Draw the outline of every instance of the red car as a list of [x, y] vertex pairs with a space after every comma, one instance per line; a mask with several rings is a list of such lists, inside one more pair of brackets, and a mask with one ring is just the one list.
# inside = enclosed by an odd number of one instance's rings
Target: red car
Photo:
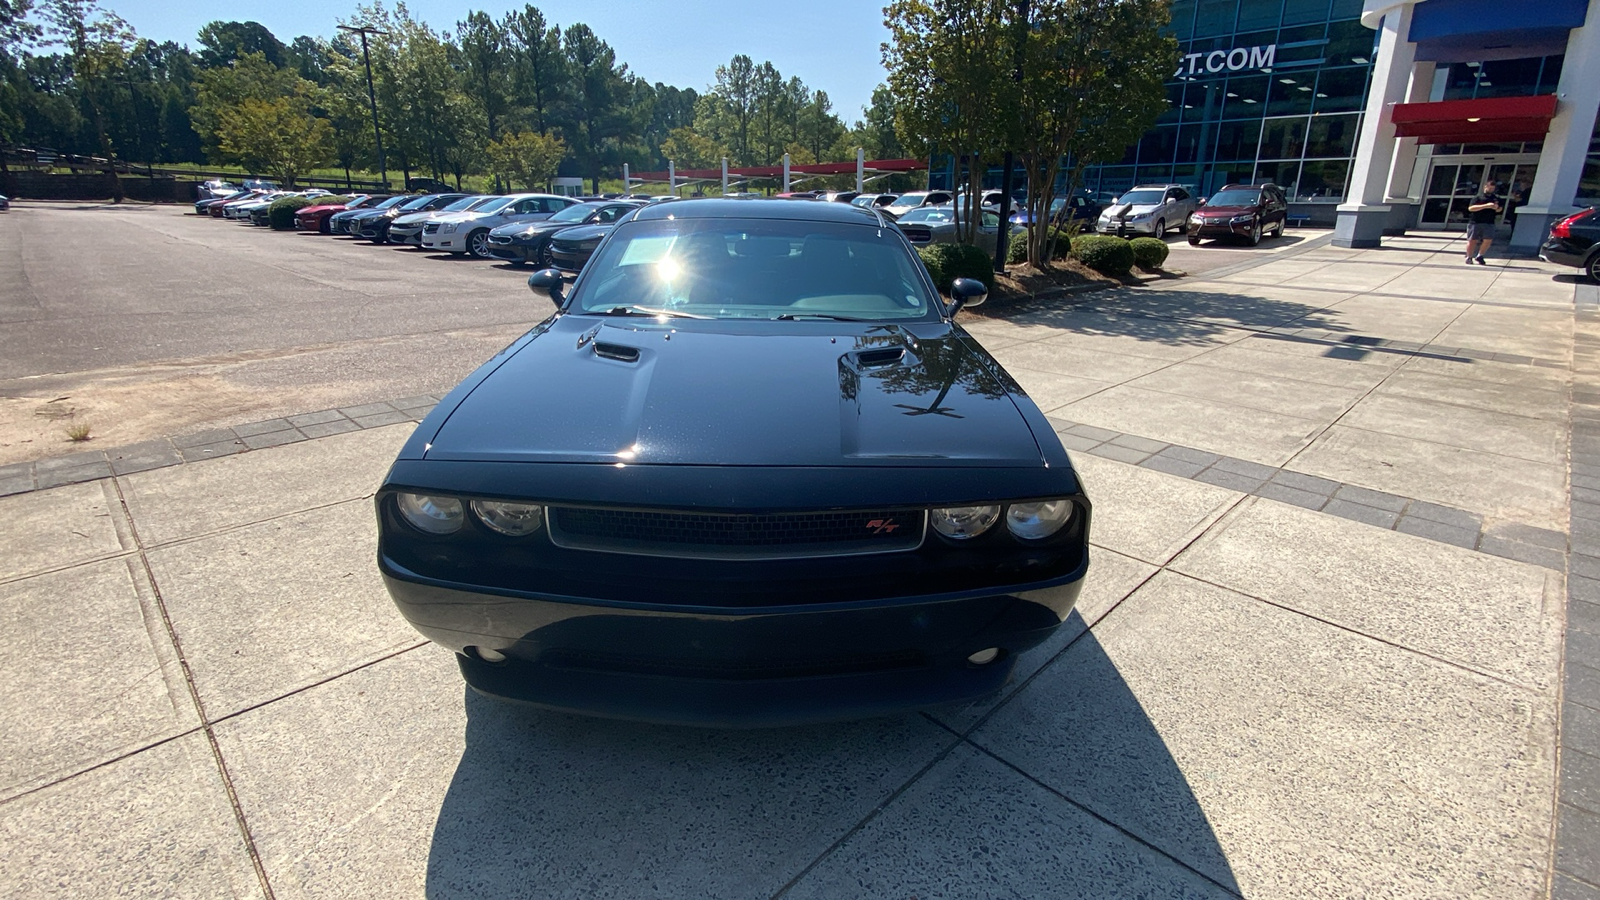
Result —
[[306, 207], [296, 212], [296, 229], [303, 231], [317, 231], [324, 234], [332, 233], [328, 221], [334, 213], [347, 210], [366, 208], [386, 198], [382, 196], [370, 195], [357, 195], [346, 204], [329, 204]]

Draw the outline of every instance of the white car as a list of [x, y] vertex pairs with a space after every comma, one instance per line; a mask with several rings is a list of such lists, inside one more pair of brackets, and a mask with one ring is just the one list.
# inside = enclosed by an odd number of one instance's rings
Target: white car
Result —
[[1186, 230], [1189, 217], [1198, 209], [1198, 199], [1183, 185], [1137, 185], [1105, 208], [1098, 219], [1096, 230], [1102, 233], [1117, 234], [1146, 234], [1160, 237], [1172, 229]]
[[388, 242], [394, 244], [421, 246], [422, 231], [426, 223], [442, 216], [479, 209], [503, 198], [503, 195], [476, 195], [463, 198], [440, 209], [414, 213], [408, 213], [397, 217], [390, 225], [388, 233]]
[[489, 258], [489, 232], [500, 225], [541, 220], [577, 202], [570, 198], [548, 194], [513, 194], [472, 210], [441, 215], [423, 224], [422, 247], [431, 250], [441, 250], [456, 254], [470, 253], [477, 258]]

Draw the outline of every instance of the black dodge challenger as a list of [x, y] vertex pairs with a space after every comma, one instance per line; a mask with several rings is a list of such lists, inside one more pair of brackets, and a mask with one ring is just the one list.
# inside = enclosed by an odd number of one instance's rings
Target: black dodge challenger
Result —
[[380, 572], [401, 612], [425, 636], [455, 652], [468, 685], [482, 693], [590, 715], [718, 726], [765, 726], [871, 716], [986, 697], [1004, 686], [1020, 652], [1043, 641], [1070, 615], [1087, 568], [1090, 502], [1050, 424], [1012, 378], [953, 319], [957, 307], [984, 300], [982, 283], [958, 278], [946, 303], [900, 232], [874, 212], [840, 204], [707, 199], [644, 207], [619, 224], [565, 295], [559, 271], [537, 271], [529, 286], [549, 290], [559, 309], [457, 386], [415, 430], [377, 494]]

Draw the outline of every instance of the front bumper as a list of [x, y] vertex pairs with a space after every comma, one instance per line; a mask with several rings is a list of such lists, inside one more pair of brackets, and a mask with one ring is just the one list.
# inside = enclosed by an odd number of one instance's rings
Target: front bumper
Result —
[[1155, 234], [1156, 222], [1154, 218], [1148, 221], [1138, 221], [1128, 220], [1124, 222], [1113, 220], [1108, 223], [1103, 220], [1096, 223], [1096, 230], [1101, 233], [1116, 235], [1131, 234], [1140, 234], [1151, 235]]
[[[1023, 595], [917, 597], [741, 611], [689, 610], [645, 603], [621, 605], [526, 594], [511, 596], [433, 581], [406, 570], [382, 554], [379, 566], [391, 596], [410, 623], [431, 640], [455, 651], [466, 682], [481, 693], [576, 713], [651, 722], [719, 727], [765, 727], [869, 717], [980, 699], [998, 691], [1009, 679], [1017, 654], [1046, 640], [1066, 618], [1077, 599], [1087, 561], [1064, 582]], [[995, 661], [978, 667], [966, 657], [990, 647], [1003, 651]], [[504, 661], [485, 662], [479, 647], [504, 655]]]
[[537, 262], [537, 250], [533, 246], [515, 243], [495, 243], [491, 241], [487, 247], [491, 257], [503, 261], [530, 263]]
[[1197, 219], [1191, 219], [1186, 231], [1190, 237], [1205, 238], [1222, 238], [1231, 237], [1248, 238], [1252, 235], [1253, 219], [1236, 223], [1225, 221], [1216, 223], [1210, 222], [1203, 222]]
[[388, 237], [390, 243], [418, 246], [421, 244], [422, 226], [396, 225], [389, 228]]
[[451, 252], [466, 252], [465, 233], [455, 233], [447, 234], [436, 232], [422, 234], [420, 238], [421, 246], [427, 249]]

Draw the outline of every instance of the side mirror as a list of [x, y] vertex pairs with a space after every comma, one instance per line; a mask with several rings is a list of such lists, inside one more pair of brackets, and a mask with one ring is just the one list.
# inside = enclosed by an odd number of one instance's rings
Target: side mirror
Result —
[[1199, 198], [1197, 201], [1197, 206], [1202, 207], [1206, 206], [1208, 202], [1206, 198]]
[[988, 289], [982, 282], [975, 279], [963, 278], [955, 278], [952, 284], [951, 291], [951, 302], [948, 309], [948, 314], [952, 317], [961, 309], [967, 307], [975, 307], [983, 304], [987, 297]]
[[564, 280], [561, 271], [552, 267], [537, 271], [528, 277], [528, 287], [535, 292], [546, 291], [551, 300], [559, 306], [564, 302]]

